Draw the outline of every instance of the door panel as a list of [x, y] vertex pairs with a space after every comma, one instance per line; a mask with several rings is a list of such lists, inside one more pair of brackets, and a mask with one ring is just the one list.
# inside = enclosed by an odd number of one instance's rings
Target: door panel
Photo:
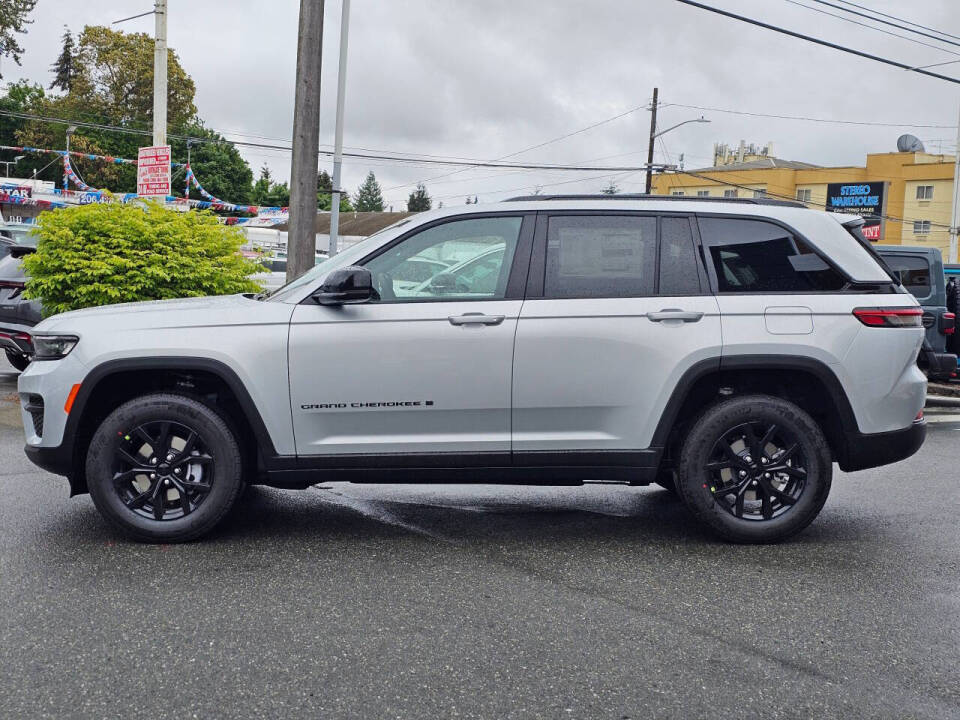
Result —
[[547, 297], [528, 297], [521, 311], [514, 352], [513, 408], [513, 449], [515, 453], [551, 450], [642, 450], [648, 448], [662, 413], [680, 377], [697, 362], [721, 356], [720, 313], [714, 296], [703, 295], [690, 218], [629, 214], [599, 213], [540, 216], [531, 267], [531, 287]]
[[[510, 451], [510, 372], [514, 335], [522, 300], [481, 301], [352, 305], [334, 308], [305, 304], [295, 308], [290, 333], [291, 400], [298, 455], [368, 453]], [[485, 317], [504, 318], [495, 324], [452, 324], [481, 310]]]
[[[602, 450], [643, 449], [649, 447], [659, 419], [676, 385], [686, 370], [702, 359], [719, 357], [721, 348], [720, 321], [716, 298], [707, 296], [575, 300], [563, 299], [527, 300], [521, 312], [514, 355], [513, 412], [513, 451], [597, 449]], [[672, 319], [653, 322], [647, 314], [674, 308], [702, 314], [697, 322]]]
[[511, 289], [525, 278], [532, 240], [534, 216], [512, 215], [455, 218], [419, 228], [360, 263], [374, 276], [378, 297], [366, 304], [326, 307], [307, 302], [298, 306], [293, 314], [289, 344], [291, 404], [298, 455], [491, 452], [507, 457], [510, 449], [511, 375], [514, 337], [523, 295]]

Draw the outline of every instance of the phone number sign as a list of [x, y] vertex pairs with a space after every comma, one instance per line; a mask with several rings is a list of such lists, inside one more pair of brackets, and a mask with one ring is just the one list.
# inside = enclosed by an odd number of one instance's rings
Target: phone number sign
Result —
[[144, 197], [165, 197], [171, 195], [171, 146], [140, 147], [138, 154], [137, 187], [137, 195]]

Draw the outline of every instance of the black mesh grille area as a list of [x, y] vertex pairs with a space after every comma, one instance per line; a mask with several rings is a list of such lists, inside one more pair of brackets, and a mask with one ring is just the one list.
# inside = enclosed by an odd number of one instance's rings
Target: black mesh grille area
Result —
[[34, 428], [34, 432], [38, 437], [42, 437], [43, 433], [44, 413], [44, 402], [41, 396], [35, 395], [30, 395], [25, 408], [31, 416]]

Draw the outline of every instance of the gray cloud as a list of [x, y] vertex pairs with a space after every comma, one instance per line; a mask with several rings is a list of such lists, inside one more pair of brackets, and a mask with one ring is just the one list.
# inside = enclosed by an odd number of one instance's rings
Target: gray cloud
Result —
[[[955, 123], [958, 92], [954, 86], [737, 23], [667, 0], [522, 1], [353, 0], [352, 8], [345, 139], [348, 146], [493, 159], [604, 119], [647, 101], [654, 85], [661, 87], [661, 128], [700, 114], [668, 105], [673, 102], [787, 115], [930, 124]], [[197, 107], [211, 128], [286, 139], [291, 134], [298, 9], [296, 0], [191, 3], [170, 0], [169, 42], [197, 84]], [[774, 141], [777, 156], [824, 164], [861, 164], [866, 153], [892, 151], [897, 135], [912, 128], [872, 128], [754, 118], [707, 112], [711, 125], [689, 125], [665, 136], [657, 160], [685, 153], [688, 168], [709, 163], [713, 141]], [[949, 54], [909, 43], [777, 0], [712, 0], [713, 4], [834, 41], [919, 65], [953, 59]], [[63, 22], [76, 31], [84, 24], [106, 24], [151, 3], [74, 2], [42, 0], [27, 38], [23, 68], [3, 67], [8, 79], [24, 77], [49, 83], [48, 67], [56, 55]], [[517, 157], [527, 161], [568, 162], [623, 153], [610, 164], [640, 163], [644, 160], [649, 114], [641, 110], [604, 126]], [[430, 194], [459, 204], [468, 193], [487, 201], [542, 185], [561, 191], [596, 191], [607, 182], [600, 178], [569, 184], [578, 174], [473, 169], [428, 182]], [[340, 3], [327, 0], [321, 142], [332, 143]], [[355, 161], [345, 165], [345, 185], [354, 188], [371, 168], [386, 188], [450, 173], [451, 169]], [[872, 7], [952, 32], [960, 31], [960, 6], [948, 0], [907, 7], [903, 2], [868, 0]], [[266, 162], [279, 177], [289, 173], [289, 157], [283, 152], [244, 149], [255, 171]], [[934, 150], [953, 151], [953, 130], [914, 130]], [[619, 180], [623, 190], [639, 190], [643, 177], [640, 173]], [[401, 207], [410, 187], [388, 191], [388, 203]], [[151, 18], [126, 23], [125, 29], [152, 32]], [[960, 64], [942, 70], [960, 76]]]

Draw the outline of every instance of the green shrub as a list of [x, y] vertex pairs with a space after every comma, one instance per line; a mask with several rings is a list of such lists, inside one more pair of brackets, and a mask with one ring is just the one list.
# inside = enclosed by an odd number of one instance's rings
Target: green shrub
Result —
[[95, 204], [47, 212], [40, 215], [38, 227], [34, 232], [39, 238], [36, 252], [23, 259], [29, 277], [25, 296], [42, 300], [45, 316], [81, 308], [124, 302], [254, 292], [261, 288], [247, 276], [258, 271], [257, 265], [238, 254], [245, 238], [240, 227], [222, 225], [211, 212], [180, 212], [154, 202], [143, 204]]

